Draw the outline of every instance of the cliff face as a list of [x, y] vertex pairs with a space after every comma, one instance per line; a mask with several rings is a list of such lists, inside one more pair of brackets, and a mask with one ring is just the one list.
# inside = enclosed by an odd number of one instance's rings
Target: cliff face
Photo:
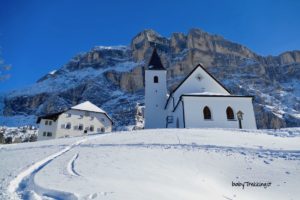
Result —
[[153, 47], [157, 48], [163, 63], [167, 69], [169, 90], [173, 88], [200, 62], [234, 94], [244, 94], [256, 96], [254, 101], [257, 123], [259, 128], [276, 128], [300, 125], [300, 86], [299, 82], [300, 74], [300, 51], [285, 52], [277, 56], [262, 57], [243, 46], [229, 41], [219, 36], [210, 34], [198, 29], [191, 29], [188, 34], [175, 33], [169, 38], [164, 37], [152, 30], [146, 30], [138, 34], [133, 38], [129, 47], [96, 47], [86, 53], [75, 56], [72, 60], [54, 73], [47, 74], [31, 86], [18, 91], [14, 91], [7, 95], [4, 101], [3, 114], [7, 116], [16, 115], [37, 115], [57, 111], [78, 103], [84, 100], [89, 100], [103, 108], [114, 117], [117, 127], [134, 123], [134, 109], [136, 102], [143, 102], [144, 74], [144, 68], [150, 57]]

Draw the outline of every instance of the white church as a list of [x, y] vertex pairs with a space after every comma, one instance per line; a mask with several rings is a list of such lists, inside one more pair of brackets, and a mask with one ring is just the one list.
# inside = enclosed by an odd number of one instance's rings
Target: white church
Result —
[[252, 101], [254, 96], [243, 96], [233, 95], [215, 78], [200, 64], [196, 66], [184, 80], [169, 94], [167, 88], [167, 72], [162, 63], [157, 53], [156, 48], [154, 50], [147, 69], [145, 71], [145, 129], [162, 128], [232, 128], [257, 129]]

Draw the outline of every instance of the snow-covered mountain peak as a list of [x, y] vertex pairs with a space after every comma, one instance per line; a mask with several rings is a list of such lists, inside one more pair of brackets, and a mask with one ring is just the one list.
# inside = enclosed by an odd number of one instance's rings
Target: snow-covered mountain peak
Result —
[[300, 87], [298, 83], [300, 75], [300, 51], [286, 52], [277, 56], [271, 56], [265, 57], [258, 55], [242, 45], [229, 41], [219, 36], [213, 35], [198, 29], [194, 29], [187, 33], [173, 33], [170, 38], [164, 37], [152, 30], [145, 30], [136, 35], [132, 40], [130, 46], [102, 46], [94, 47], [89, 51], [76, 55], [53, 74], [47, 74], [33, 85], [11, 92], [4, 100], [3, 112], [6, 117], [23, 115], [34, 116], [57, 111], [64, 107], [70, 107], [84, 100], [92, 100], [97, 106], [102, 107], [122, 125], [134, 124], [134, 110], [137, 102], [144, 103], [144, 67], [148, 62], [152, 51], [155, 46], [167, 71], [168, 81], [168, 87], [172, 89], [199, 63], [203, 63], [207, 70], [211, 73], [235, 95], [255, 95], [254, 103], [258, 128], [275, 128], [300, 125]]

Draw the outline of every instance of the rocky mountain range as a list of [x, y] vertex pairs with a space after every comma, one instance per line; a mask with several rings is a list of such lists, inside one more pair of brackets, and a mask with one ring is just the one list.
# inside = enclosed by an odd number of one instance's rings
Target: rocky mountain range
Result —
[[[275, 128], [300, 126], [300, 51], [293, 51], [285, 52], [277, 56], [260, 56], [244, 46], [227, 40], [220, 36], [210, 34], [199, 29], [191, 29], [187, 34], [181, 33], [174, 33], [168, 38], [160, 35], [152, 30], [145, 30], [137, 34], [128, 46], [122, 46], [108, 47], [98, 46], [85, 53], [78, 54], [59, 69], [42, 77], [33, 85], [8, 93], [2, 99], [1, 118], [3, 125], [9, 125], [10, 121], [32, 124], [36, 116], [59, 111], [83, 101], [89, 100], [107, 111], [112, 117], [117, 128], [134, 124], [134, 112], [136, 103], [144, 103], [144, 69], [148, 62], [154, 46], [156, 47], [164, 65], [167, 69], [169, 91], [173, 89], [197, 64], [201, 63], [234, 94], [255, 96], [254, 102], [257, 124], [259, 128]], [[29, 120], [19, 120], [24, 118]]]

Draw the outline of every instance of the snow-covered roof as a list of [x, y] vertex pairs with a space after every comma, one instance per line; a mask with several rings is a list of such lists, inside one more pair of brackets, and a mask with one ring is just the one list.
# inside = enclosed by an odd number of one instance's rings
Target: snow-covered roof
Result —
[[223, 96], [230, 96], [230, 94], [219, 93], [207, 92], [202, 92], [198, 93], [186, 93], [182, 95], [193, 95], [197, 96], [204, 95], [209, 95], [214, 96], [214, 95], [218, 96], [222, 95]]
[[105, 113], [106, 113], [105, 111], [93, 104], [89, 101], [85, 101], [85, 102], [79, 104], [75, 106], [71, 107], [71, 109], [81, 110], [94, 112]]

